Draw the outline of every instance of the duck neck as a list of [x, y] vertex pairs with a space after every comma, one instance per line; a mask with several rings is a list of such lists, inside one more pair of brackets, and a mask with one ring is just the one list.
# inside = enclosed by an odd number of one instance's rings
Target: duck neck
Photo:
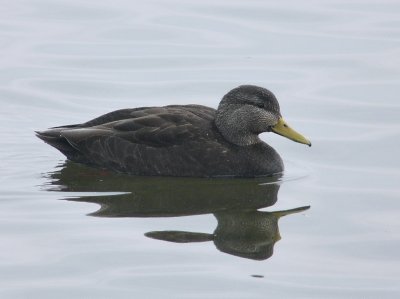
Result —
[[249, 121], [247, 111], [244, 111], [244, 109], [234, 109], [233, 105], [229, 105], [232, 107], [225, 107], [220, 105], [217, 111], [215, 121], [216, 127], [226, 140], [236, 145], [241, 146], [246, 146], [256, 144], [261, 142], [260, 138], [258, 137], [258, 133], [254, 133], [252, 129], [251, 124]]

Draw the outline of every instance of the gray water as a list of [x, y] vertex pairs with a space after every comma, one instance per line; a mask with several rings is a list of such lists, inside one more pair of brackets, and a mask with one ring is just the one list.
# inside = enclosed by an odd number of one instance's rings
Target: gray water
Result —
[[[400, 188], [400, 142], [400, 1], [229, 1], [225, 0], [203, 1], [156, 0], [148, 1], [21, 0], [1, 2], [0, 25], [0, 298], [398, 298], [400, 294]], [[241, 84], [255, 84], [271, 89], [280, 101], [282, 113], [289, 124], [312, 140], [314, 146], [309, 148], [272, 134], [263, 134], [262, 138], [276, 149], [284, 159], [286, 171], [283, 177], [252, 180], [206, 180], [126, 177], [65, 162], [64, 156], [35, 137], [33, 131], [59, 125], [78, 123], [119, 108], [194, 103], [216, 107], [225, 92]], [[312, 206], [279, 219], [283, 210]]]

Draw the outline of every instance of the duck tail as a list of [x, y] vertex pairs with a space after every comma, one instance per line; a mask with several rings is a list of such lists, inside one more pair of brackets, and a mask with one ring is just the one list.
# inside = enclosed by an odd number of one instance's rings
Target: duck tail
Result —
[[61, 128], [52, 128], [48, 130], [42, 131], [35, 131], [36, 136], [45, 142], [58, 150], [63, 154], [69, 159], [75, 161], [79, 153], [63, 135], [62, 137], [61, 131], [64, 130], [60, 127]]

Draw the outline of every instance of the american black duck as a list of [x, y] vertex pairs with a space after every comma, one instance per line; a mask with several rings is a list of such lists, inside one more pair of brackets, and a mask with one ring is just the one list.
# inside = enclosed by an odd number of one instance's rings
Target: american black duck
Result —
[[263, 132], [273, 132], [297, 142], [311, 146], [311, 142], [288, 126], [281, 115], [279, 104], [274, 94], [265, 88], [249, 85], [243, 85], [232, 90], [223, 97], [217, 110], [202, 105], [172, 105], [161, 107], [145, 107], [113, 111], [85, 123], [56, 127], [36, 133], [39, 138], [56, 148], [72, 161], [134, 175], [163, 176], [208, 177], [224, 176], [251, 177], [269, 175], [282, 172], [284, 168], [282, 160], [277, 152], [257, 136]]

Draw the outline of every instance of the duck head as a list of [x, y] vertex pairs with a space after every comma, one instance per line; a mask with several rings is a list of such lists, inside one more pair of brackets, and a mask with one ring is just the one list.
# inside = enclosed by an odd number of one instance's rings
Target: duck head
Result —
[[251, 85], [242, 85], [232, 90], [225, 95], [221, 101], [217, 110], [215, 122], [218, 129], [223, 136], [229, 141], [237, 145], [244, 146], [254, 144], [261, 142], [258, 135], [264, 132], [273, 132], [297, 142], [311, 146], [311, 142], [303, 136], [294, 130], [286, 123], [281, 114], [279, 104], [276, 98], [272, 92], [264, 88]]

